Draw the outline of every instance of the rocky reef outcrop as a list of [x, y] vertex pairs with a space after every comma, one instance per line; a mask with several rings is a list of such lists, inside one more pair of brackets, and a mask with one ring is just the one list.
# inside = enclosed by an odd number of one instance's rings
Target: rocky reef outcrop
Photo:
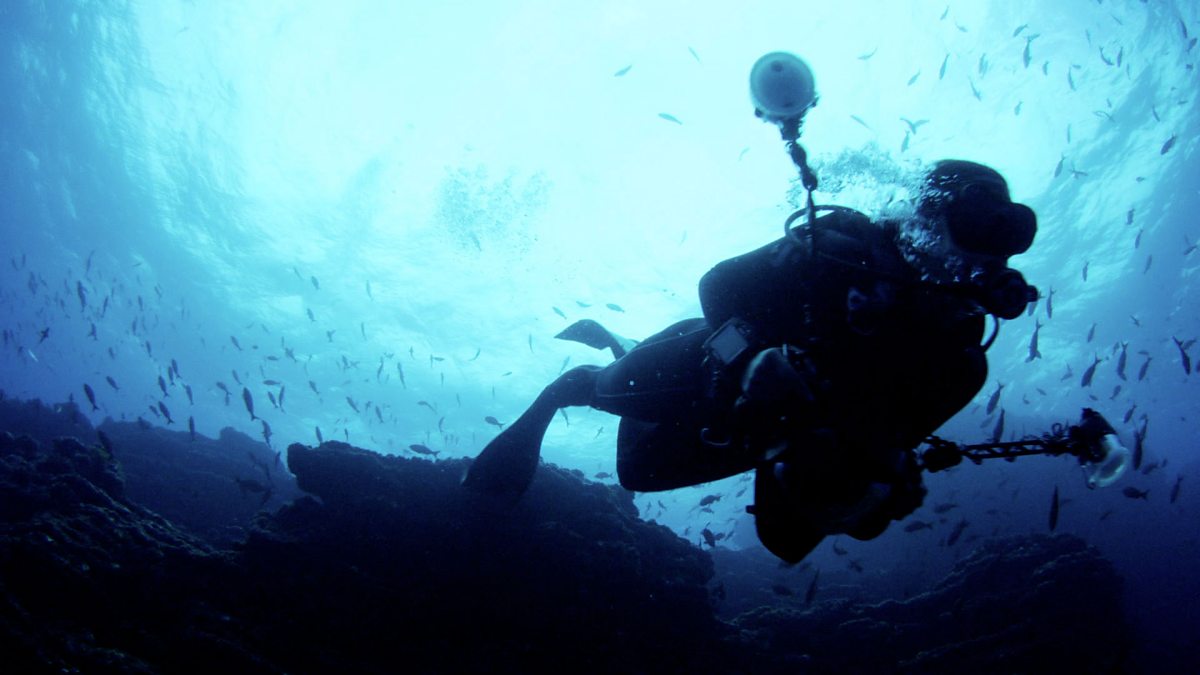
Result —
[[[92, 437], [91, 426], [73, 421], [70, 407], [43, 408], [22, 426], [3, 408], [0, 417], [38, 437], [0, 433], [0, 648], [6, 672], [170, 673], [175, 672], [299, 673], [478, 672], [784, 673], [1111, 672], [1120, 666], [1129, 644], [1119, 604], [1121, 582], [1109, 562], [1076, 536], [1028, 536], [991, 540], [962, 560], [946, 578], [926, 592], [902, 601], [872, 602], [774, 595], [772, 603], [720, 621], [710, 600], [714, 571], [711, 556], [662, 526], [639, 519], [629, 493], [557, 467], [542, 465], [528, 494], [516, 504], [496, 502], [459, 487], [468, 460], [431, 461], [382, 455], [337, 442], [288, 448], [286, 469], [259, 466], [274, 455], [236, 440], [197, 449], [186, 433], [142, 429], [136, 438], [114, 430], [107, 444], [53, 436], [55, 428]], [[247, 466], [275, 488], [266, 501], [235, 483]], [[279, 507], [271, 503], [288, 484], [298, 497]], [[210, 486], [181, 495], [179, 486]], [[193, 514], [189, 505], [212, 503]]]

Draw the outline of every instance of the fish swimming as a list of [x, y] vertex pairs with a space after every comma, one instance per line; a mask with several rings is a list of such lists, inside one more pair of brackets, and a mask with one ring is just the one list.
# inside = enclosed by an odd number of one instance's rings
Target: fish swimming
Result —
[[947, 69], [948, 61], [950, 55], [951, 54], [947, 53], [939, 69], [939, 80], [943, 80]]
[[189, 437], [191, 441], [194, 441], [196, 433], [195, 430], [195, 421], [193, 416], [189, 416], [188, 421]]
[[818, 569], [815, 573], [813, 578], [805, 594], [805, 604], [811, 604], [817, 592], [819, 575], [820, 570]]
[[106, 380], [109, 385], [116, 391], [120, 391], [120, 388], [115, 380], [110, 376], [106, 376]]
[[616, 71], [613, 75], [615, 77], [621, 77], [627, 74], [632, 68], [634, 64], [630, 64]]
[[1123, 417], [1123, 423], [1128, 424], [1132, 418], [1137, 408], [1137, 404], [1135, 402], [1126, 412]]
[[680, 125], [684, 124], [679, 119], [672, 115], [668, 113], [659, 113], [658, 116], [663, 119], [667, 121], [675, 123]]
[[1138, 374], [1138, 380], [1142, 382], [1146, 376], [1148, 368], [1152, 359], [1148, 356], [1143, 364], [1140, 368]]
[[110, 457], [113, 455], [113, 445], [110, 438], [101, 430], [97, 429], [97, 435], [102, 447], [106, 450]]
[[484, 419], [485, 422], [489, 424], [497, 427], [503, 429], [504, 423], [499, 422], [495, 417], [491, 416], [486, 416]]
[[409, 449], [418, 454], [431, 456], [435, 456], [439, 453], [422, 444], [410, 444]]
[[1029, 346], [1029, 350], [1026, 362], [1031, 362], [1036, 359], [1042, 357], [1038, 348], [1038, 338], [1040, 329], [1043, 325], [1035, 319], [1035, 329], [1033, 332]]
[[1081, 387], [1090, 387], [1093, 379], [1096, 367], [1102, 360], [1097, 354], [1093, 363], [1085, 371], [1081, 380]]
[[85, 395], [89, 403], [91, 404], [93, 413], [99, 410], [96, 402], [94, 392], [88, 383], [84, 383], [83, 388]]
[[986, 409], [986, 414], [991, 415], [997, 407], [1001, 392], [1005, 385], [997, 382], [997, 388], [993, 394], [989, 398]]
[[1057, 525], [1059, 513], [1059, 494], [1057, 486], [1054, 487], [1049, 514], [1049, 527], [1050, 531], [1054, 531]]
[[1122, 494], [1129, 499], [1141, 499], [1148, 502], [1148, 496], [1149, 490], [1139, 490], [1131, 485], [1123, 489]]
[[1134, 470], [1139, 470], [1144, 458], [1144, 441], [1146, 437], [1148, 429], [1148, 419], [1144, 416], [1143, 423], [1139, 428], [1135, 429], [1134, 436], [1134, 448], [1132, 460]]
[[252, 396], [248, 389], [244, 387], [243, 389], [242, 396], [245, 407], [249, 414], [251, 421], [258, 420], [254, 413], [254, 405]]
[[360, 410], [357, 404], [350, 396], [346, 396], [346, 401], [351, 408], [357, 413], [360, 413]]
[[1173, 504], [1177, 501], [1180, 491], [1183, 475], [1178, 475], [1176, 481], [1173, 486], [1170, 494], [1169, 503]]
[[173, 419], [166, 405], [160, 400], [157, 405], [158, 409], [166, 420], [168, 424], [173, 424]]
[[1181, 343], [1179, 339], [1172, 336], [1172, 338], [1176, 345], [1180, 354], [1182, 366], [1186, 374], [1190, 375], [1192, 370], [1190, 358], [1186, 350], [1185, 346]]
[[1176, 141], [1177, 136], [1173, 135], [1163, 144], [1159, 154], [1164, 155], [1171, 150]]
[[993, 430], [992, 437], [992, 442], [996, 443], [1000, 442], [1004, 430], [1005, 420], [1005, 409], [1001, 408], [997, 423]]
[[957, 523], [948, 536], [946, 540], [946, 546], [953, 546], [958, 540], [963, 532], [970, 523], [964, 518]]
[[1125, 372], [1127, 361], [1127, 351], [1128, 343], [1123, 341], [1120, 355], [1119, 355], [1117, 367], [1117, 373], [1121, 380], [1127, 380]]

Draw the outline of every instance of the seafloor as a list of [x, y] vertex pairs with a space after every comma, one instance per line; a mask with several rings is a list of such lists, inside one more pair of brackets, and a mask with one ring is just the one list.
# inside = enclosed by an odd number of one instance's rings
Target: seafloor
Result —
[[[984, 543], [923, 594], [875, 603], [775, 595], [770, 605], [719, 615], [715, 589], [725, 589], [709, 553], [637, 515], [631, 493], [546, 464], [527, 495], [515, 508], [494, 504], [459, 487], [466, 460], [429, 461], [385, 456], [332, 441], [315, 448], [294, 444], [282, 454], [229, 429], [216, 440], [132, 423], [106, 422], [95, 430], [73, 404], [0, 401], [0, 648], [5, 673], [421, 673], [560, 672], [649, 673], [1119, 673], [1130, 648], [1120, 607], [1120, 577], [1097, 551], [1072, 535], [1012, 537]], [[738, 556], [760, 554], [722, 551], [722, 570], [738, 570]], [[747, 585], [748, 563], [734, 589]]]

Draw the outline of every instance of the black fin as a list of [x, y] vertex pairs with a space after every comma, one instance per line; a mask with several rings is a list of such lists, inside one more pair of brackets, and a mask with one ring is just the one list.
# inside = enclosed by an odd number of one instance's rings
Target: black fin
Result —
[[555, 336], [556, 338], [580, 343], [596, 349], [611, 349], [615, 360], [623, 357], [627, 352], [630, 341], [613, 334], [596, 321], [589, 319], [584, 319], [575, 322]]
[[465, 487], [501, 498], [515, 503], [525, 493], [532, 481], [539, 462], [541, 445], [546, 431], [558, 408], [539, 400], [488, 444], [470, 465], [462, 483]]

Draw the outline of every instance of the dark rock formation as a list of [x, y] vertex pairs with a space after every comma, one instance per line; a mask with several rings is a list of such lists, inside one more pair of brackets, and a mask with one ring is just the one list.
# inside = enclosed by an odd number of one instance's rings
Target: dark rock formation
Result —
[[638, 520], [630, 496], [617, 488], [585, 483], [579, 475], [543, 466], [530, 494], [515, 508], [489, 504], [457, 486], [465, 463], [389, 458], [333, 442], [317, 449], [292, 446], [290, 464], [304, 486], [322, 499], [304, 498], [261, 521], [238, 551], [219, 553], [125, 497], [116, 461], [101, 448], [65, 438], [50, 447], [6, 434], [0, 444], [0, 645], [8, 666], [23, 672], [476, 672], [492, 670], [590, 669], [617, 672], [699, 672], [729, 661], [720, 623], [711, 615], [705, 584], [712, 571], [708, 557], [666, 529]]
[[225, 547], [244, 539], [255, 515], [262, 510], [274, 510], [301, 495], [294, 478], [284, 469], [282, 457], [262, 443], [230, 428], [222, 429], [217, 440], [198, 435], [193, 439], [186, 433], [107, 420], [98, 428], [109, 437], [127, 480], [126, 492], [131, 501], [150, 508], [214, 546]]
[[1120, 606], [1120, 579], [1110, 563], [1079, 538], [1069, 535], [1032, 535], [992, 540], [971, 553], [933, 590], [908, 600], [869, 605], [838, 601], [818, 604], [814, 609], [761, 608], [739, 616], [733, 623], [741, 630], [746, 648], [756, 651], [782, 673], [799, 662], [811, 673], [893, 672], [902, 673], [1115, 673], [1129, 650], [1127, 628]]
[[199, 666], [223, 667], [222, 651], [204, 633], [199, 615], [204, 582], [223, 567], [203, 543], [184, 534], [164, 519], [125, 500], [118, 467], [101, 448], [84, 446], [73, 438], [62, 439], [45, 449], [32, 439], [1, 432], [0, 437], [0, 599], [0, 646], [6, 672], [150, 672], [185, 642]]
[[[380, 455], [329, 441], [319, 448], [291, 445], [288, 463], [303, 489], [321, 498], [300, 500], [261, 525], [243, 548], [241, 557], [253, 577], [265, 579], [262, 592], [276, 600], [256, 617], [268, 645], [282, 643], [293, 633], [324, 637], [320, 645], [294, 646], [271, 657], [291, 668], [364, 671], [395, 663], [442, 672], [476, 672], [480, 670], [631, 672], [696, 672], [727, 661], [704, 585], [713, 572], [708, 557], [667, 529], [639, 520], [630, 495], [618, 487], [589, 483], [571, 472], [542, 466], [530, 492], [514, 507], [495, 503], [458, 487], [466, 460], [432, 462]], [[278, 611], [292, 618], [286, 626], [270, 620]]]
[[[225, 551], [157, 514], [131, 499], [135, 473], [102, 447], [68, 438], [47, 442], [1, 434], [0, 439], [0, 648], [6, 672], [227, 672], [231, 673], [518, 672], [859, 673], [1111, 672], [1129, 647], [1118, 603], [1120, 583], [1110, 564], [1075, 536], [1034, 536], [992, 541], [965, 558], [939, 586], [912, 599], [871, 604], [821, 595], [809, 606], [800, 593], [758, 595], [771, 605], [747, 611], [726, 623], [716, 619], [706, 586], [714, 574], [710, 556], [663, 527], [638, 519], [630, 495], [617, 487], [586, 482], [580, 474], [542, 465], [529, 493], [515, 505], [496, 503], [459, 487], [466, 460], [432, 461], [383, 456], [340, 443], [289, 447], [288, 466], [307, 495], [255, 521], [243, 540]], [[153, 429], [136, 440], [163, 482], [148, 497], [189, 485], [204, 485], [189, 503], [245, 499], [220, 461], [184, 445], [176, 434]], [[766, 563], [746, 563], [742, 594]], [[36, 410], [31, 426], [48, 435], [55, 426]], [[67, 429], [92, 433], [60, 408]], [[184, 502], [178, 518], [195, 517]]]
[[0, 428], [17, 436], [27, 435], [48, 447], [61, 437], [73, 437], [100, 447], [100, 432], [106, 436], [126, 481], [125, 492], [129, 500], [152, 510], [214, 546], [223, 547], [244, 539], [255, 515], [262, 509], [273, 510], [301, 495], [292, 476], [283, 469], [281, 457], [264, 444], [230, 428], [223, 429], [218, 439], [157, 427], [144, 422], [116, 422], [108, 418], [96, 430], [73, 402], [49, 406], [37, 401], [0, 400]]

